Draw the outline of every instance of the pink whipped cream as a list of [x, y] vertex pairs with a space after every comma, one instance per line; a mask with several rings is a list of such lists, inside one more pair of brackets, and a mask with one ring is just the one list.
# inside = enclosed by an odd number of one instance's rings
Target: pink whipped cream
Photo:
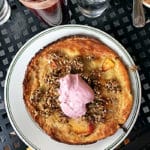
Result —
[[72, 118], [76, 118], [80, 117], [86, 113], [86, 104], [94, 100], [94, 93], [90, 86], [77, 74], [69, 74], [59, 80], [60, 84], [59, 95], [60, 93], [59, 99], [61, 108], [65, 115]]

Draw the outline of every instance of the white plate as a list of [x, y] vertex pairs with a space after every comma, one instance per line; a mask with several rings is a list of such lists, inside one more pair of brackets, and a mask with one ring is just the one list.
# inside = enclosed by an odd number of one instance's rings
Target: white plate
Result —
[[130, 77], [131, 79], [134, 98], [133, 106], [132, 111], [127, 121], [123, 126], [127, 128], [127, 132], [124, 132], [121, 128], [113, 135], [105, 139], [101, 140], [96, 143], [89, 145], [69, 145], [58, 142], [52, 139], [40, 129], [36, 123], [32, 120], [25, 107], [23, 99], [23, 92], [22, 85], [27, 65], [33, 56], [41, 49], [45, 46], [52, 42], [65, 36], [80, 34], [81, 35], [86, 35], [98, 38], [100, 40], [111, 48], [118, 53], [118, 54], [122, 59], [128, 68], [134, 66], [134, 62], [129, 55], [122, 45], [118, 43], [115, 39], [110, 36], [102, 31], [91, 27], [80, 25], [67, 25], [63, 26], [59, 26], [48, 29], [38, 34], [29, 40], [18, 52], [14, 58], [9, 68], [6, 79], [5, 86], [5, 104], [9, 119], [13, 127], [19, 136], [26, 144], [34, 149], [39, 150], [47, 150], [50, 148], [56, 150], [96, 150], [113, 149], [121, 143], [130, 132], [137, 118], [140, 106], [141, 98], [141, 87], [138, 72], [129, 70]]

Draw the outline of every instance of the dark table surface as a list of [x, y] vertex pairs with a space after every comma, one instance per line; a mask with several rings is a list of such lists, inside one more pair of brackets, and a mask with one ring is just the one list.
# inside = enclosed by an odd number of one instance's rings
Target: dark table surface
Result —
[[[101, 16], [97, 18], [93, 19], [86, 18], [80, 13], [76, 4], [76, 0], [69, 0], [69, 13], [71, 17], [69, 24], [80, 24], [92, 26], [96, 28], [100, 29], [106, 32], [112, 36], [120, 42], [124, 46], [131, 56], [135, 62], [138, 67], [141, 82], [142, 86], [142, 95], [141, 106], [139, 114], [136, 122], [132, 130], [128, 136], [117, 149], [123, 149], [128, 150], [132, 149], [141, 150], [150, 150], [150, 23], [148, 23], [142, 28], [135, 28], [132, 24], [131, 16], [132, 12], [132, 0], [110, 0], [110, 6], [108, 10]], [[8, 0], [12, 10], [10, 19], [4, 25], [0, 26], [0, 150], [25, 150], [27, 146], [23, 143], [15, 133], [10, 123], [5, 110], [4, 105], [4, 86], [6, 73], [9, 66], [14, 56], [21, 46], [33, 36], [43, 30], [44, 30], [50, 27], [42, 22], [31, 12], [26, 8], [19, 3], [18, 0]], [[144, 7], [145, 11], [146, 19], [148, 20], [150, 16], [150, 9]]]

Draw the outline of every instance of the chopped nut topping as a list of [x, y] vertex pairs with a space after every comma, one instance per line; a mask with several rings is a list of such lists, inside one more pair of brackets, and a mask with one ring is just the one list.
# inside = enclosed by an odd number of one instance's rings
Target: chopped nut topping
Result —
[[96, 101], [96, 99], [94, 102], [87, 104], [87, 111], [85, 117], [88, 121], [95, 122], [95, 123], [102, 122], [104, 121], [105, 117], [107, 110], [106, 112], [106, 107], [104, 101], [106, 101], [101, 99], [99, 100]]
[[71, 68], [71, 73], [78, 73], [83, 72], [84, 69], [83, 58], [79, 56], [78, 56], [74, 58], [70, 63], [72, 70]]
[[44, 88], [40, 87], [39, 88], [35, 90], [30, 99], [30, 101], [35, 102], [37, 102], [41, 101], [41, 97], [43, 96], [45, 91], [44, 92]]
[[[69, 118], [63, 114], [62, 110], [61, 112], [60, 104], [58, 99], [59, 95], [58, 91], [59, 85], [59, 81], [58, 83], [59, 78], [71, 73], [77, 73], [91, 86], [94, 91], [95, 96], [94, 97], [94, 101], [90, 103], [87, 104], [87, 110], [86, 114], [82, 117], [82, 119], [87, 120], [94, 123], [103, 122], [105, 121], [105, 118], [108, 111], [107, 109], [107, 105], [115, 102], [115, 100], [108, 98], [102, 98], [102, 86], [109, 92], [118, 93], [116, 92], [121, 92], [121, 87], [118, 81], [114, 79], [112, 80], [107, 80], [105, 84], [101, 84], [101, 75], [102, 73], [101, 68], [97, 68], [91, 71], [92, 70], [87, 69], [87, 63], [96, 59], [94, 56], [76, 56], [72, 58], [61, 52], [54, 52], [49, 54], [48, 58], [49, 60], [49, 64], [52, 70], [46, 73], [43, 79], [44, 81], [45, 87], [40, 87], [34, 91], [30, 100], [35, 107], [35, 116], [39, 114], [45, 117], [47, 117], [51, 115], [55, 112], [59, 114], [58, 120], [61, 122], [67, 122]], [[111, 68], [113, 63], [114, 62], [106, 60], [107, 64], [111, 64]]]
[[110, 92], [117, 93], [122, 91], [121, 87], [119, 83], [116, 79], [111, 79], [107, 81], [106, 81], [105, 85], [104, 85], [108, 92]]

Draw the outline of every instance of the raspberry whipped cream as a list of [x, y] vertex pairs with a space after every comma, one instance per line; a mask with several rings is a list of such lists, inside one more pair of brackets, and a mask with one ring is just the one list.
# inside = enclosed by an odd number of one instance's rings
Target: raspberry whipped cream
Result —
[[69, 74], [59, 80], [60, 84], [60, 88], [58, 91], [60, 95], [59, 98], [61, 108], [65, 115], [72, 118], [76, 118], [80, 117], [86, 113], [86, 104], [94, 100], [94, 93], [90, 86], [77, 74]]

